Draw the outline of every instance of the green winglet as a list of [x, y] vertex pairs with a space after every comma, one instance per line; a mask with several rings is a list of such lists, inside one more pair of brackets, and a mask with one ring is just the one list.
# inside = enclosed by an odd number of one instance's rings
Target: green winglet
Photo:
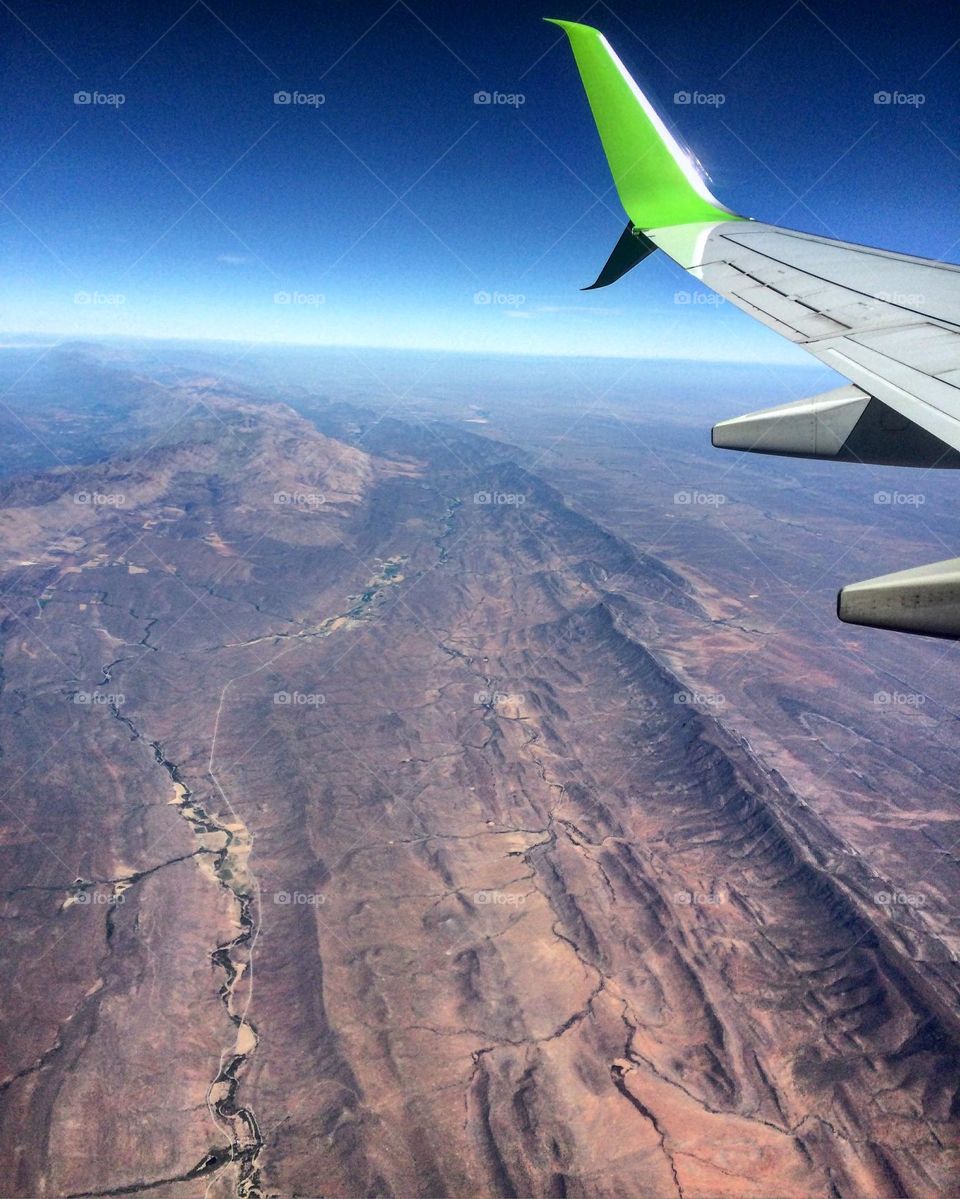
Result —
[[622, 205], [634, 226], [643, 230], [687, 223], [743, 219], [719, 203], [710, 193], [695, 164], [679, 146], [600, 31], [584, 24], [547, 18], [567, 33]]

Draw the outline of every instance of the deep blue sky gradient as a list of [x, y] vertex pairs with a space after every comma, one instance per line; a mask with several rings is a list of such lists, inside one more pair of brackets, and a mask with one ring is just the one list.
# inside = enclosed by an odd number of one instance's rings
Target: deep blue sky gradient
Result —
[[[795, 361], [805, 356], [728, 306], [675, 303], [676, 292], [692, 293], [690, 279], [659, 255], [612, 289], [583, 295], [625, 223], [565, 39], [542, 15], [582, 19], [601, 28], [667, 119], [695, 151], [721, 200], [746, 215], [870, 244], [957, 262], [960, 245], [960, 8], [939, 3], [738, 3], [698, 0], [545, 8], [542, 4], [318, 3], [87, 3], [69, 7], [19, 0], [0, 9], [5, 81], [0, 247], [6, 266], [0, 328], [8, 332], [208, 338], [547, 353], [654, 355]], [[279, 90], [324, 94], [321, 107], [274, 105]], [[522, 107], [475, 105], [478, 90], [523, 94]], [[79, 91], [124, 94], [123, 106], [74, 104]], [[721, 93], [722, 106], [674, 104], [675, 92]], [[923, 104], [876, 105], [877, 91], [923, 95]], [[276, 293], [299, 293], [311, 302], [277, 304]], [[477, 304], [477, 292], [513, 298], [513, 302]]]

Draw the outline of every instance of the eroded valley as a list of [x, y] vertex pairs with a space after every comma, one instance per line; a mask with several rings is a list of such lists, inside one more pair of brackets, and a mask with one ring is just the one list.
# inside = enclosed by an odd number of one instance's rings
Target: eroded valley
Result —
[[[290, 408], [199, 381], [176, 396], [184, 414], [177, 435], [88, 464], [7, 480], [2, 499], [3, 679], [2, 702], [3, 1026], [0, 1132], [3, 1192], [12, 1196], [301, 1197], [636, 1197], [644, 1199], [916, 1199], [957, 1193], [960, 1033], [950, 897], [932, 885], [925, 911], [877, 905], [897, 846], [864, 854], [740, 731], [735, 710], [695, 691], [697, 629], [713, 622], [710, 595], [676, 565], [585, 513], [511, 447], [468, 430], [379, 416], [358, 437], [353, 414], [312, 424]], [[950, 786], [934, 777], [932, 809], [955, 810]], [[821, 718], [809, 732], [826, 742], [849, 735]], [[684, 674], [679, 629], [691, 639]]]

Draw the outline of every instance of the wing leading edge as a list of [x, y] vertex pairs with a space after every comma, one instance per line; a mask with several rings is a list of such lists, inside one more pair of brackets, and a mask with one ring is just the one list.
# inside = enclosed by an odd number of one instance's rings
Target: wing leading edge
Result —
[[[960, 467], [960, 267], [837, 241], [746, 219], [726, 208], [712, 195], [693, 157], [682, 149], [598, 29], [572, 22], [552, 21], [567, 33], [619, 196], [631, 223], [593, 288], [612, 283], [654, 249], [660, 249], [704, 284], [850, 380], [850, 385], [801, 402], [755, 412], [714, 426], [713, 445], [741, 451], [931, 469]], [[960, 558], [846, 586], [838, 596], [838, 615], [848, 623], [960, 639]], [[632, 256], [623, 254], [621, 243], [631, 235], [642, 240]]]

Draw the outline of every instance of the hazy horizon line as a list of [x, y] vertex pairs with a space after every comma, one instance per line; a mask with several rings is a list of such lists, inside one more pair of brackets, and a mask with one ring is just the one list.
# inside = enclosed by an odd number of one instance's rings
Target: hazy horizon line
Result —
[[74, 334], [43, 334], [27, 331], [22, 333], [0, 330], [0, 349], [52, 349], [73, 344], [103, 344], [113, 342], [146, 342], [175, 343], [190, 346], [257, 346], [266, 349], [299, 349], [323, 351], [369, 350], [383, 352], [419, 354], [443, 354], [455, 357], [492, 357], [558, 360], [575, 359], [591, 359], [615, 361], [641, 360], [734, 366], [773, 366], [791, 369], [823, 367], [815, 361], [795, 362], [780, 358], [734, 357], [696, 357], [672, 354], [546, 352], [537, 351], [455, 348], [428, 345], [418, 346], [344, 342], [329, 343], [212, 337], [208, 338], [150, 334], [141, 335], [110, 333], [92, 335]]

